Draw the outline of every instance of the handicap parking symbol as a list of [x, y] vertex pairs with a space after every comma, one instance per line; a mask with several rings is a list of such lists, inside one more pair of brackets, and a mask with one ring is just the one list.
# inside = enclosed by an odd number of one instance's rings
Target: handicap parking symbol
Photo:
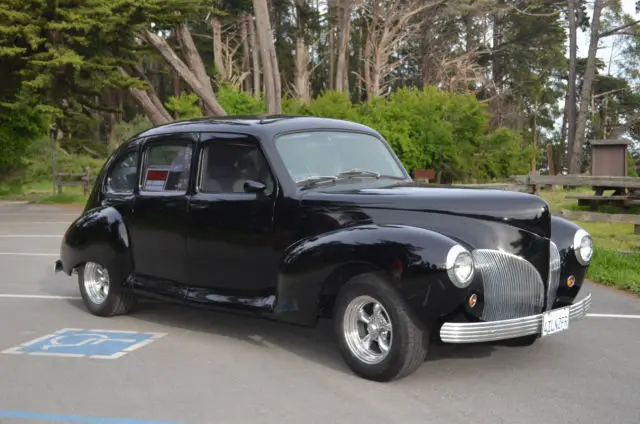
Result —
[[117, 359], [134, 350], [141, 348], [166, 335], [166, 333], [146, 333], [130, 331], [98, 330], [72, 329], [68, 328], [44, 336], [15, 347], [4, 350], [0, 353], [55, 356], [72, 357], [85, 357], [107, 359]]

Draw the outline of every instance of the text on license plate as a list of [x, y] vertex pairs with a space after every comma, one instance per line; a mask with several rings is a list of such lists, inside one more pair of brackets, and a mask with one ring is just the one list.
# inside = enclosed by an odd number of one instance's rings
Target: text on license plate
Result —
[[542, 336], [546, 336], [552, 334], [562, 331], [567, 330], [569, 326], [569, 307], [567, 307], [546, 312], [543, 314], [542, 331]]

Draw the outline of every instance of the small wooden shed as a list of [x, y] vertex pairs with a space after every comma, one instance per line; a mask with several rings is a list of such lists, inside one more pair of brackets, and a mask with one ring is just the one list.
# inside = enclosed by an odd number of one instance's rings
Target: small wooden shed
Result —
[[617, 176], [626, 177], [628, 170], [628, 146], [631, 141], [620, 138], [621, 139], [597, 140], [591, 141], [591, 175], [596, 176]]

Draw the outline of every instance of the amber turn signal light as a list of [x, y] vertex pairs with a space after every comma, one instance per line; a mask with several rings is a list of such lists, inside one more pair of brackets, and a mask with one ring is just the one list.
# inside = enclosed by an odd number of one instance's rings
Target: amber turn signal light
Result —
[[474, 308], [476, 306], [477, 302], [477, 296], [476, 294], [472, 294], [468, 299], [468, 304], [470, 308]]
[[567, 286], [570, 288], [574, 286], [575, 284], [575, 277], [572, 275], [567, 278]]

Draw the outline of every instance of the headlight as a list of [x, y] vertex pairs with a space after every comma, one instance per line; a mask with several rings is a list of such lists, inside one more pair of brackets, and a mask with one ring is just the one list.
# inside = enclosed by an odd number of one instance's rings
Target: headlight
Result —
[[453, 284], [460, 288], [465, 288], [471, 283], [474, 273], [474, 268], [473, 259], [470, 253], [460, 245], [454, 245], [447, 254], [446, 265], [447, 273]]
[[592, 258], [594, 252], [593, 241], [591, 237], [585, 230], [581, 229], [576, 232], [574, 236], [573, 247], [576, 257], [578, 261], [581, 265], [585, 266], [589, 264]]

